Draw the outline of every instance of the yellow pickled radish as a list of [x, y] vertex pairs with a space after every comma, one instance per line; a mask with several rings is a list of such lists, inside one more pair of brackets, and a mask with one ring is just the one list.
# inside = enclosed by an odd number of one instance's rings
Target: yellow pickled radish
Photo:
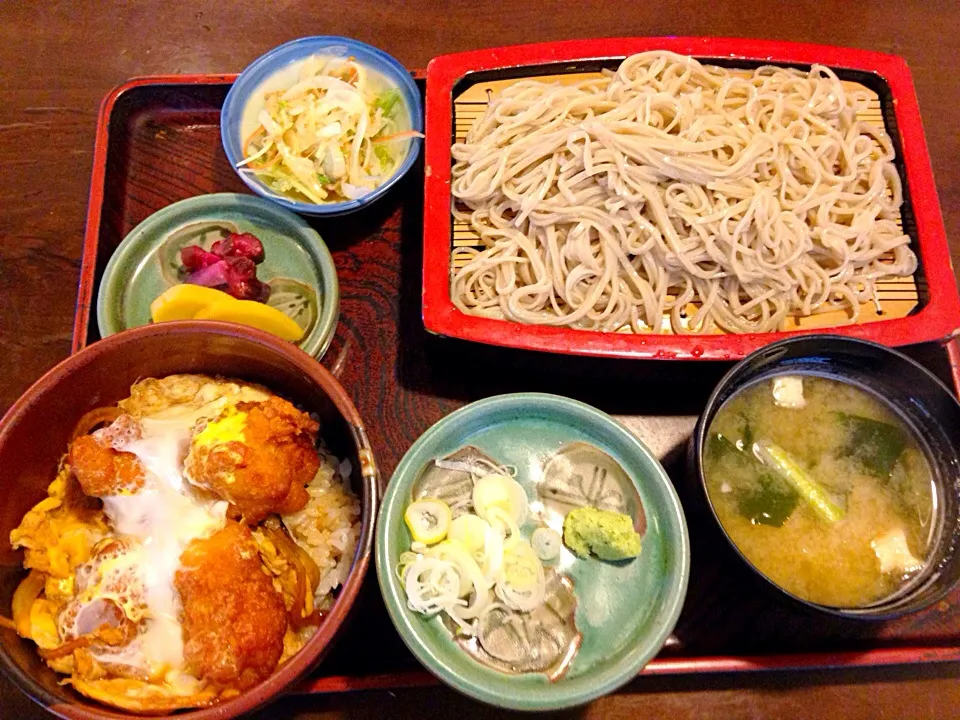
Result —
[[238, 300], [228, 295], [223, 299], [202, 309], [195, 315], [193, 319], [232, 322], [260, 329], [292, 342], [298, 342], [303, 336], [303, 330], [295, 321], [275, 308], [261, 303], [249, 300]]
[[171, 287], [153, 301], [150, 306], [151, 317], [154, 323], [194, 319], [197, 313], [214, 303], [227, 299], [232, 299], [230, 295], [222, 291], [207, 287], [190, 284], [178, 284]]

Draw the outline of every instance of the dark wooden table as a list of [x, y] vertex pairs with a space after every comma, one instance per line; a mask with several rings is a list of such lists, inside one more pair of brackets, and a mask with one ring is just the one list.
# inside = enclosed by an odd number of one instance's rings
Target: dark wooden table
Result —
[[[661, 4], [597, 2], [496, 3], [366, 2], [328, 4], [301, 2], [107, 3], [91, 1], [6, 2], [0, 6], [0, 360], [0, 411], [5, 410], [40, 373], [68, 355], [97, 109], [105, 92], [131, 76], [149, 74], [236, 72], [269, 48], [301, 35], [345, 34], [380, 46], [411, 67], [422, 67], [436, 54], [504, 44], [612, 35], [711, 35], [748, 36], [854, 46], [905, 56], [913, 71], [953, 256], [960, 254], [960, 76], [951, 68], [960, 54], [960, 3], [912, 1], [856, 3], [794, 2], [697, 2], [681, 0]], [[782, 717], [905, 718], [960, 717], [960, 667], [955, 665], [879, 669], [639, 679], [623, 691], [563, 717], [730, 718]], [[505, 714], [481, 707], [443, 688], [286, 698], [262, 712], [262, 717], [500, 717]], [[42, 718], [43, 713], [0, 676], [0, 717]]]

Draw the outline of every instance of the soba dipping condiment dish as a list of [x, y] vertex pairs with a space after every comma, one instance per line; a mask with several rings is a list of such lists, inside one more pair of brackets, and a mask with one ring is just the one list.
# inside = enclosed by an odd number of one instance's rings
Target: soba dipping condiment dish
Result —
[[[245, 714], [277, 697], [319, 663], [347, 619], [363, 581], [371, 554], [378, 497], [378, 476], [372, 452], [362, 422], [345, 389], [318, 362], [298, 348], [264, 332], [228, 323], [190, 321], [165, 323], [123, 331], [95, 343], [55, 366], [26, 391], [0, 421], [0, 461], [4, 469], [4, 492], [0, 510], [0, 555], [4, 560], [0, 577], [0, 615], [11, 617], [11, 595], [24, 576], [22, 551], [13, 551], [8, 539], [28, 510], [45, 497], [78, 422], [93, 409], [104, 408], [130, 395], [131, 385], [143, 379], [190, 373], [257, 383], [316, 417], [325, 449], [341, 460], [340, 471], [359, 500], [359, 537], [349, 571], [317, 629], [299, 651], [251, 687], [207, 707], [177, 712], [176, 718], [223, 720]], [[94, 720], [122, 717], [117, 711], [78, 694], [43, 662], [34, 643], [3, 627], [0, 666], [20, 689], [55, 715], [72, 719]]]
[[[421, 94], [407, 69], [385, 52], [359, 41], [337, 36], [303, 37], [277, 47], [254, 61], [240, 74], [225, 98], [221, 116], [221, 141], [230, 164], [250, 190], [296, 213], [315, 216], [335, 216], [360, 210], [381, 197], [409, 171], [420, 152], [423, 124]], [[317, 117], [304, 119], [304, 109], [292, 107], [302, 95], [304, 64], [319, 62], [321, 80], [312, 75], [318, 96], [309, 108]], [[269, 155], [283, 137], [291, 141], [282, 148], [287, 160]], [[289, 123], [297, 137], [281, 134], [276, 118]], [[348, 129], [356, 139], [372, 132], [368, 146], [344, 136]], [[275, 134], [269, 141], [257, 135], [258, 129], [269, 127]], [[337, 69], [344, 60], [358, 69], [343, 73]], [[266, 97], [273, 93], [276, 106], [265, 109]], [[283, 114], [289, 110], [298, 114], [298, 120]], [[263, 161], [251, 158], [264, 150]], [[289, 92], [295, 85], [302, 90]]]
[[[388, 612], [403, 640], [421, 663], [448, 685], [476, 699], [503, 708], [545, 711], [584, 704], [627, 683], [660, 651], [675, 626], [686, 593], [690, 550], [684, 514], [670, 480], [651, 452], [627, 429], [596, 408], [556, 395], [523, 393], [490, 397], [457, 410], [428, 429], [407, 452], [390, 480], [378, 522], [376, 559], [379, 582]], [[421, 580], [429, 584], [435, 556], [474, 566], [457, 548], [460, 542], [472, 548], [484, 575], [499, 578], [492, 587], [474, 574], [472, 593], [461, 590], [457, 604], [468, 619], [459, 631], [452, 614], [415, 611], [410, 593]], [[453, 510], [447, 540], [422, 547], [413, 542], [407, 515], [417, 500], [426, 506], [448, 503]], [[620, 519], [617, 547], [596, 548], [588, 555], [572, 550], [571, 515], [602, 516], [592, 530]], [[522, 602], [536, 594], [536, 566], [546, 592], [528, 610]], [[498, 525], [497, 519], [522, 507], [512, 531]], [[620, 555], [636, 531], [641, 543]], [[511, 590], [510, 572], [521, 578]], [[433, 526], [428, 511], [425, 528]], [[491, 519], [489, 527], [477, 515]]]
[[827, 335], [808, 335], [772, 343], [744, 359], [727, 373], [710, 397], [688, 447], [689, 463], [718, 527], [739, 558], [790, 604], [841, 618], [881, 621], [924, 609], [944, 597], [960, 578], [960, 403], [950, 390], [927, 369], [897, 351], [866, 341]]

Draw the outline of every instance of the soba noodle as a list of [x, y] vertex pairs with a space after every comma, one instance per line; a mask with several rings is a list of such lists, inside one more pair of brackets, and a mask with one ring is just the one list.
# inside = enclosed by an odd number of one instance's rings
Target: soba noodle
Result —
[[760, 332], [778, 330], [786, 317], [846, 308], [855, 322], [862, 302], [879, 303], [876, 285], [881, 278], [912, 275], [918, 263], [895, 219], [903, 197], [891, 139], [881, 130], [856, 119], [869, 100], [866, 92], [848, 92], [831, 69], [814, 65], [809, 72], [766, 66], [746, 76], [668, 52], [649, 52], [626, 58], [616, 71], [572, 85], [519, 80], [494, 97], [462, 142], [452, 145], [454, 217], [469, 223], [482, 242], [452, 279], [451, 296], [461, 311], [522, 322], [610, 331], [660, 332], [667, 312], [673, 332]]

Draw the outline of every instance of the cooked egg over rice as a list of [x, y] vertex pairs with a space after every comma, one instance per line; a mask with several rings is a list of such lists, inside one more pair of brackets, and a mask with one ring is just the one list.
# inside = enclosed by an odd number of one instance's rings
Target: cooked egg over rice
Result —
[[197, 375], [177, 375], [139, 381], [116, 407], [97, 409], [81, 420], [46, 497], [30, 510], [10, 538], [13, 547], [24, 549], [24, 567], [29, 571], [13, 597], [13, 622], [20, 636], [33, 640], [46, 663], [85, 696], [128, 711], [153, 713], [209, 705], [236, 695], [269, 676], [310, 640], [349, 572], [360, 532], [360, 504], [341, 476], [339, 461], [324, 449], [317, 420], [261, 386]]

